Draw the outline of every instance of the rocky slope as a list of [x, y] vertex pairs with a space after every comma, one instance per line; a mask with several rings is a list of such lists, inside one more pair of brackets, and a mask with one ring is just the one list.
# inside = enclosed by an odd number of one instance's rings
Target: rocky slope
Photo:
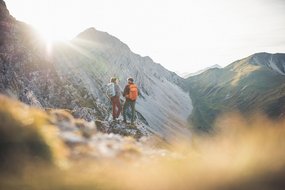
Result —
[[259, 53], [237, 61], [222, 69], [214, 68], [207, 71], [199, 75], [188, 78], [188, 87], [191, 91], [190, 95], [193, 102], [194, 109], [190, 119], [196, 129], [209, 130], [213, 128], [214, 122], [220, 114], [236, 111], [243, 113], [245, 115], [256, 112], [264, 113], [273, 118], [279, 118], [283, 116], [285, 108], [284, 106], [285, 86], [285, 78], [283, 72], [285, 61], [285, 54], [275, 54]]
[[99, 105], [92, 99], [88, 95], [88, 90], [76, 83], [73, 83], [59, 75], [56, 70], [52, 61], [50, 51], [38, 36], [39, 36], [30, 26], [14, 19], [9, 13], [3, 1], [1, 1], [0, 8], [1, 6], [0, 37], [0, 92], [20, 100], [28, 104], [44, 108], [59, 108], [73, 110], [73, 111], [77, 117], [82, 117], [88, 121], [96, 119], [103, 119], [107, 113], [106, 107]]
[[68, 43], [55, 45], [51, 52], [41, 41], [31, 27], [14, 19], [9, 13], [3, 1], [1, 0], [0, 35], [0, 78], [0, 92], [20, 100], [31, 105], [44, 108], [58, 108], [71, 110], [73, 115], [77, 117], [83, 118], [89, 121], [97, 119], [102, 120], [109, 120], [110, 105], [108, 100], [105, 95], [105, 87], [112, 75], [121, 78], [121, 86], [123, 89], [127, 77], [132, 76], [137, 83], [142, 94], [138, 101], [137, 106], [138, 124], [146, 127], [151, 131], [161, 136], [171, 136], [179, 134], [188, 134], [187, 125], [187, 118], [191, 112], [191, 101], [188, 95], [183, 89], [183, 79], [178, 76], [174, 73], [167, 70], [160, 65], [155, 63], [148, 57], [142, 57], [134, 53], [123, 43], [116, 38], [104, 32], [97, 31], [93, 28], [88, 29], [77, 36], [75, 39]]
[[186, 126], [186, 119], [191, 111], [191, 101], [187, 93], [182, 90], [183, 86], [183, 79], [179, 77], [174, 73], [167, 70], [160, 65], [155, 63], [148, 57], [142, 57], [132, 52], [129, 47], [114, 37], [104, 32], [98, 31], [94, 28], [90, 28], [78, 35], [73, 41], [68, 44], [61, 44], [55, 48], [54, 61], [59, 75], [71, 79], [75, 83], [80, 80], [80, 85], [89, 90], [89, 96], [93, 97], [99, 102], [106, 104], [105, 85], [109, 81], [110, 77], [115, 76], [121, 80], [121, 87], [124, 88], [127, 78], [132, 76], [138, 85], [141, 92], [141, 96], [137, 103], [137, 108], [139, 115], [154, 131], [159, 132], [165, 135], [171, 131], [171, 133], [180, 133], [181, 126]]

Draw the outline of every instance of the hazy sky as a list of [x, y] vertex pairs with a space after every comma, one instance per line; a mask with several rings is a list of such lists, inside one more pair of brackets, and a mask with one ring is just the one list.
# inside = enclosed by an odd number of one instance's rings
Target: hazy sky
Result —
[[285, 53], [285, 0], [139, 0], [26, 0], [5, 0], [12, 15], [18, 19], [34, 26], [48, 39], [71, 39], [84, 30], [90, 27], [94, 27], [99, 30], [104, 31], [115, 36], [128, 45], [134, 52], [144, 56], [149, 56], [156, 62], [173, 71], [186, 72], [194, 72], [203, 68], [216, 64], [224, 66], [236, 60], [258, 52], [268, 52], [272, 53], [281, 52]]

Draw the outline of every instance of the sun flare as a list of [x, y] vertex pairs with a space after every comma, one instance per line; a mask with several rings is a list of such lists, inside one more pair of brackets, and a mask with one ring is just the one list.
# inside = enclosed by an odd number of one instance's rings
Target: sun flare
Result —
[[38, 27], [37, 29], [41, 37], [46, 44], [49, 45], [59, 41], [67, 41], [68, 39], [68, 38], [64, 36], [57, 33], [56, 31], [51, 28], [42, 28]]

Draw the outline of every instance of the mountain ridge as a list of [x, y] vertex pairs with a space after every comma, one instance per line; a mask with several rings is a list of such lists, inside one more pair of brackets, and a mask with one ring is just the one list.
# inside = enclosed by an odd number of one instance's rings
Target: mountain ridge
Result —
[[[122, 81], [120, 85], [124, 85], [127, 78], [131, 76], [133, 77], [141, 90], [142, 94], [137, 103], [137, 115], [139, 124], [147, 127], [161, 136], [174, 136], [180, 134], [190, 134], [187, 128], [187, 118], [191, 110], [191, 100], [185, 89], [183, 89], [184, 80], [173, 72], [169, 71], [159, 64], [153, 62], [151, 58], [141, 56], [132, 52], [127, 45], [122, 42], [117, 38], [105, 32], [98, 31], [94, 28], [90, 28], [84, 31], [71, 41], [66, 43], [59, 43], [54, 46], [51, 54], [48, 54], [45, 45], [34, 35], [34, 30], [27, 25], [14, 19], [1, 26], [1, 49], [0, 70], [1, 74], [0, 81], [0, 92], [9, 96], [14, 97], [30, 105], [45, 108], [54, 108], [69, 109], [72, 113], [76, 113], [77, 117], [81, 117], [89, 121], [97, 119], [104, 120], [110, 120], [110, 104], [105, 94], [105, 86], [113, 76], [117, 77]], [[11, 19], [11, 15], [5, 15]]]
[[217, 68], [222, 68], [220, 65], [216, 64], [205, 68], [193, 73], [184, 73], [180, 74], [181, 77], [186, 79], [192, 76], [198, 75], [210, 69]]
[[130, 51], [130, 49], [127, 44], [123, 43], [121, 40], [114, 36], [109, 34], [108, 32], [100, 31], [94, 28], [94, 27], [90, 27], [81, 32], [74, 38], [71, 40], [74, 41], [79, 40], [94, 41], [101, 43], [108, 44], [108, 46], [113, 46], [113, 48], [117, 48], [117, 46], [126, 50], [126, 51]]
[[265, 114], [272, 118], [277, 118], [283, 115], [283, 104], [285, 93], [285, 76], [273, 67], [269, 65], [269, 59], [266, 59], [262, 64], [251, 61], [254, 60], [259, 59], [265, 55], [271, 59], [276, 60], [275, 56], [281, 57], [285, 58], [284, 54], [280, 54], [257, 53], [240, 60], [236, 61], [224, 68], [220, 69], [211, 69], [199, 75], [194, 76], [187, 79], [191, 98], [193, 102], [194, 109], [189, 119], [196, 129], [200, 129], [203, 131], [213, 130], [215, 121], [219, 116], [225, 113], [237, 111], [247, 116], [255, 112], [260, 112]]

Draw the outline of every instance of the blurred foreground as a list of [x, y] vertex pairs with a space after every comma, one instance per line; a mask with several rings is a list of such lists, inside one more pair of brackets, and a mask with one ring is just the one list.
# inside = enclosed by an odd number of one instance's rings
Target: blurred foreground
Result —
[[58, 127], [60, 122], [66, 122], [67, 113], [55, 118], [59, 113], [52, 113], [39, 110], [1, 96], [0, 101], [0, 189], [59, 190], [75, 190], [118, 189], [131, 190], [136, 189], [140, 190], [151, 189], [155, 190], [190, 189], [280, 189], [285, 189], [285, 121], [271, 121], [262, 115], [254, 115], [246, 119], [242, 117], [237, 113], [233, 113], [220, 117], [216, 123], [216, 134], [198, 135], [192, 137], [191, 142], [184, 141], [170, 145], [151, 137], [138, 140], [132, 138], [100, 133], [90, 124], [70, 119], [78, 128], [78, 136], [84, 136], [84, 143], [80, 141], [65, 141]]

